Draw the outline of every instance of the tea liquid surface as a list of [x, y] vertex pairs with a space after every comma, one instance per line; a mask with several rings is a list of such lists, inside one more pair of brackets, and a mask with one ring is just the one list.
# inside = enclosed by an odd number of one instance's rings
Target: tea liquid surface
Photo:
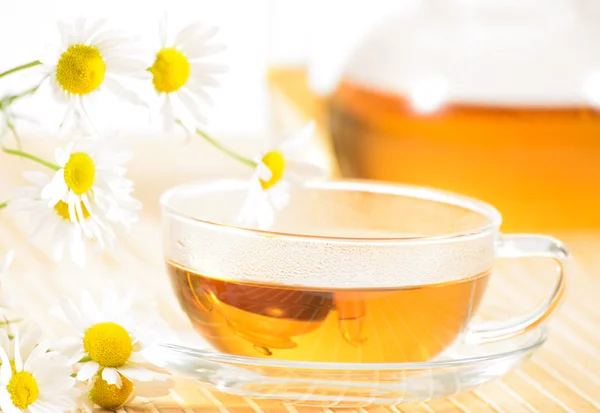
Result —
[[179, 302], [196, 330], [218, 351], [239, 355], [280, 359], [331, 362], [397, 362], [430, 360], [455, 341], [480, 304], [489, 276], [488, 272], [456, 281], [405, 288], [363, 289], [333, 289], [245, 283], [208, 277], [168, 261], [168, 271]]

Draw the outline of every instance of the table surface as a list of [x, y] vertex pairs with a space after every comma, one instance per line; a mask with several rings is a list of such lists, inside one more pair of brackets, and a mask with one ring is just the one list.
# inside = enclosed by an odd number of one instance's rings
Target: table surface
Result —
[[[80, 270], [68, 263], [55, 264], [49, 257], [47, 248], [28, 245], [26, 240], [29, 227], [26, 217], [11, 211], [0, 211], [0, 253], [14, 248], [16, 255], [14, 264], [2, 285], [2, 293], [24, 317], [39, 325], [47, 334], [57, 334], [61, 328], [48, 313], [63, 294], [74, 294], [84, 288], [99, 292], [109, 279], [120, 286], [135, 285], [139, 297], [150, 297], [157, 300], [160, 314], [176, 329], [187, 329], [188, 325], [178, 308], [164, 272], [160, 247], [160, 231], [158, 197], [163, 190], [174, 184], [204, 177], [248, 172], [224, 158], [200, 142], [192, 142], [188, 145], [157, 142], [133, 143], [137, 156], [131, 164], [130, 176], [137, 184], [137, 195], [145, 204], [140, 221], [129, 234], [120, 237], [120, 249], [100, 258], [93, 258], [85, 270]], [[554, 233], [564, 241], [574, 254], [575, 263], [566, 302], [550, 322], [550, 340], [532, 359], [500, 381], [485, 385], [474, 391], [424, 403], [343, 410], [365, 412], [453, 412], [600, 412], [600, 307], [598, 303], [600, 288], [600, 233]], [[245, 398], [223, 394], [186, 381], [181, 381], [168, 397], [146, 404], [127, 407], [126, 411], [219, 412], [331, 412], [337, 410], [283, 405], [276, 402]], [[549, 266], [536, 261], [504, 261], [494, 275], [484, 307], [490, 314], [528, 309], [541, 299], [554, 280]], [[9, 193], [10, 188], [24, 183], [21, 172], [32, 167], [29, 162], [0, 154], [0, 199]], [[49, 154], [49, 143], [34, 140], [24, 142], [27, 149]]]

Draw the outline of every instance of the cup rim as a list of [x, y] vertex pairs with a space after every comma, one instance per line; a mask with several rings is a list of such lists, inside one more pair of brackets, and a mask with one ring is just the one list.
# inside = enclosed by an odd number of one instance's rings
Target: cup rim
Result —
[[502, 222], [502, 217], [498, 210], [491, 205], [483, 201], [456, 193], [429, 187], [373, 180], [344, 179], [314, 180], [303, 183], [307, 188], [344, 190], [388, 194], [409, 197], [443, 203], [464, 208], [482, 215], [488, 219], [485, 224], [473, 229], [442, 234], [421, 236], [387, 237], [358, 237], [315, 235], [264, 230], [236, 225], [215, 222], [194, 217], [180, 211], [171, 205], [173, 199], [182, 193], [193, 191], [197, 194], [227, 190], [242, 189], [250, 184], [249, 180], [221, 178], [214, 178], [185, 183], [176, 185], [164, 191], [160, 197], [159, 202], [163, 213], [167, 213], [194, 224], [206, 226], [225, 231], [230, 231], [241, 234], [253, 234], [257, 236], [274, 237], [298, 241], [337, 243], [371, 243], [380, 244], [398, 243], [405, 244], [439, 242], [475, 237], [493, 230], [498, 230]]

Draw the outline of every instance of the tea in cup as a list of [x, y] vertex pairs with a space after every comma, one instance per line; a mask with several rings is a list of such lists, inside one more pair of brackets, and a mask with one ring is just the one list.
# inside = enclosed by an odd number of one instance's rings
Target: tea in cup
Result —
[[[237, 215], [247, 190], [245, 181], [224, 180], [194, 183], [175, 187], [163, 195], [164, 249], [171, 282], [182, 308], [199, 334], [220, 352], [243, 356], [319, 362], [413, 362], [431, 360], [459, 339], [478, 342], [500, 340], [528, 331], [542, 322], [554, 311], [564, 292], [564, 266], [569, 254], [559, 240], [539, 235], [499, 235], [500, 215], [492, 206], [467, 197], [426, 188], [370, 182], [342, 181], [312, 182], [293, 191], [290, 204], [279, 213], [274, 227], [267, 231], [236, 226]], [[556, 260], [562, 266], [556, 289], [540, 307], [517, 319], [482, 325], [471, 322], [483, 298], [496, 257], [545, 256]]]

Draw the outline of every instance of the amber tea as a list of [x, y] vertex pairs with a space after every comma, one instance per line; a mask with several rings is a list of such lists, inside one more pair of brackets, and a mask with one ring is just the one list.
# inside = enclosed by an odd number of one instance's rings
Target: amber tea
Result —
[[428, 360], [437, 355], [457, 338], [479, 305], [488, 280], [488, 273], [452, 282], [403, 288], [369, 289], [327, 289], [233, 282], [207, 277], [169, 262], [169, 272], [178, 300], [194, 326], [217, 350], [240, 355], [295, 360], [358, 362], [391, 362]]

